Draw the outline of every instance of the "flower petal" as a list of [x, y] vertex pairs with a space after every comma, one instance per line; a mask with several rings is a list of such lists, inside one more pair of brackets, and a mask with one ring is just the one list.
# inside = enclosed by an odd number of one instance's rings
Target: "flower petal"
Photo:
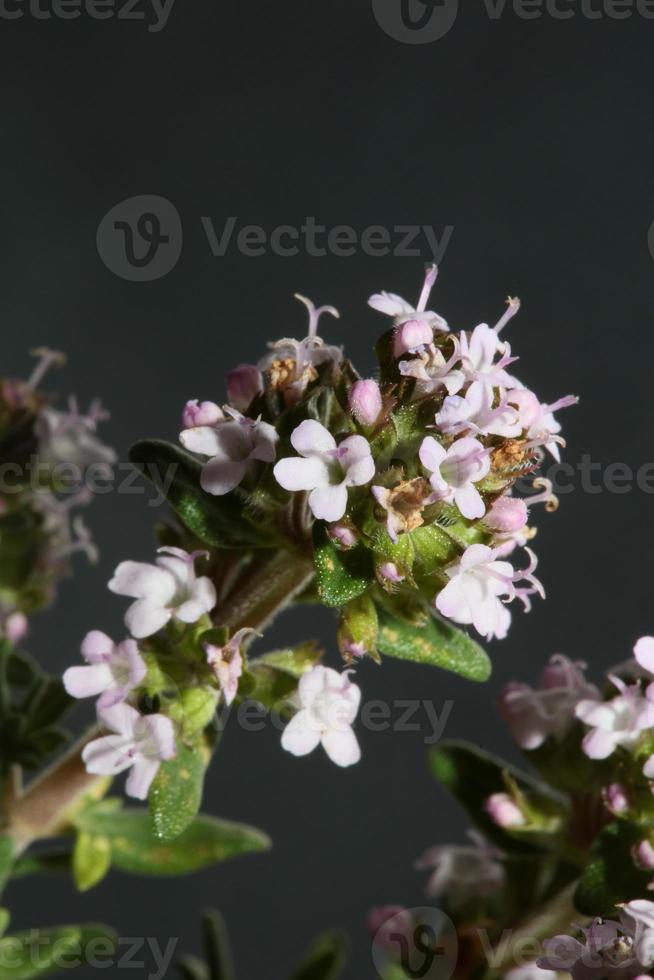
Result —
[[329, 481], [329, 470], [327, 464], [318, 457], [309, 458], [289, 457], [279, 461], [274, 468], [274, 475], [276, 480], [285, 490], [292, 491], [311, 490], [315, 488], [328, 485]]
[[122, 735], [110, 735], [93, 740], [85, 746], [82, 752], [82, 757], [88, 773], [102, 775], [114, 775], [130, 767], [133, 761], [129, 753], [131, 742]]
[[137, 639], [142, 639], [155, 633], [169, 622], [171, 615], [170, 610], [148, 599], [144, 598], [132, 604], [125, 614], [125, 622], [132, 635]]
[[134, 763], [131, 771], [125, 785], [126, 792], [130, 797], [141, 800], [147, 799], [149, 790], [160, 766], [160, 762], [155, 759], [138, 758]]
[[175, 582], [173, 578], [167, 571], [152, 564], [130, 561], [120, 562], [107, 586], [113, 593], [138, 599], [156, 600], [161, 604], [165, 604], [171, 600], [175, 593]]
[[87, 666], [78, 666], [67, 669], [63, 676], [64, 687], [69, 695], [75, 698], [93, 697], [103, 693], [113, 682], [113, 677], [110, 665], [103, 663], [98, 663]]
[[648, 636], [644, 636], [639, 639], [635, 645], [634, 650], [634, 655], [639, 665], [649, 673], [654, 674], [654, 637]]
[[424, 467], [431, 472], [437, 472], [441, 464], [448, 454], [445, 449], [433, 436], [427, 436], [422, 441], [419, 452], [419, 458]]
[[322, 744], [331, 761], [341, 767], [347, 767], [360, 761], [361, 751], [352, 727], [344, 727], [338, 730], [331, 730], [322, 737]]
[[316, 518], [330, 522], [338, 520], [346, 513], [348, 495], [346, 487], [344, 483], [332, 486], [319, 487], [313, 490], [309, 497], [309, 507]]
[[216, 456], [205, 465], [202, 471], [200, 482], [203, 490], [215, 496], [221, 496], [227, 494], [238, 486], [246, 475], [248, 465], [242, 461], [232, 461]]
[[88, 633], [82, 642], [81, 651], [83, 658], [90, 664], [105, 662], [110, 658], [114, 650], [114, 642], [108, 635], [101, 631], [93, 630]]
[[121, 703], [98, 711], [98, 721], [114, 732], [126, 738], [133, 739], [136, 726], [141, 716], [136, 709], [125, 703]]
[[305, 756], [314, 750], [320, 742], [320, 733], [315, 726], [311, 725], [309, 714], [306, 710], [300, 710], [291, 720], [284, 730], [281, 741], [282, 748], [295, 756]]
[[291, 443], [294, 449], [302, 456], [311, 456], [331, 451], [337, 447], [333, 436], [322, 424], [312, 419], [307, 419], [295, 428], [291, 436]]
[[181, 432], [179, 437], [181, 444], [189, 451], [201, 455], [212, 457], [222, 452], [217, 428], [212, 426], [198, 426], [192, 428], [186, 429]]

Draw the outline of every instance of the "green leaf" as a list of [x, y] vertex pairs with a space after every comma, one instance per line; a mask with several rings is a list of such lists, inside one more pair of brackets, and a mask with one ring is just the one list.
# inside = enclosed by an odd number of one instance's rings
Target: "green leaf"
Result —
[[190, 747], [183, 744], [178, 745], [176, 757], [162, 764], [152, 784], [149, 795], [149, 805], [154, 835], [162, 841], [171, 841], [178, 837], [189, 825], [199, 811], [202, 798], [204, 779], [209, 754], [202, 743]]
[[9, 924], [10, 920], [10, 915], [9, 911], [5, 908], [0, 908], [0, 939], [4, 934]]
[[111, 845], [108, 837], [98, 836], [81, 830], [78, 834], [73, 856], [72, 865], [73, 877], [78, 890], [87, 891], [100, 882], [106, 875], [110, 869], [111, 863]]
[[236, 980], [226, 927], [221, 914], [216, 910], [208, 910], [203, 917], [204, 933], [208, 967], [208, 980]]
[[323, 655], [323, 651], [315, 641], [311, 640], [292, 648], [288, 648], [271, 652], [260, 656], [250, 661], [249, 666], [250, 671], [263, 666], [284, 672], [297, 679], [319, 662]]
[[177, 962], [177, 967], [183, 980], [211, 980], [208, 973], [206, 965], [197, 957], [188, 955], [182, 955]]
[[0, 837], [0, 892], [11, 874], [14, 857], [14, 845], [13, 840], [8, 836], [4, 835]]
[[424, 609], [424, 619], [417, 623], [413, 623], [389, 610], [388, 605], [379, 607], [379, 621], [378, 648], [384, 654], [398, 658], [435, 666], [454, 672], [470, 680], [481, 682], [488, 680], [492, 669], [490, 659], [483, 649], [468, 635], [428, 610]]
[[342, 551], [327, 537], [324, 525], [316, 524], [314, 530], [314, 562], [316, 570], [316, 579], [319, 596], [324, 604], [331, 607], [338, 607], [344, 605], [367, 590], [374, 580], [373, 562], [369, 551], [362, 544], [348, 551]]
[[261, 530], [244, 515], [244, 502], [236, 491], [220, 497], [213, 496], [202, 490], [200, 483], [202, 464], [183, 449], [162, 440], [145, 440], [136, 443], [130, 450], [130, 460], [158, 488], [185, 526], [203, 542], [213, 547], [226, 548], [270, 547], [275, 545]]
[[550, 791], [548, 787], [503, 761], [473, 745], [464, 742], [452, 741], [441, 744], [430, 753], [430, 763], [432, 771], [441, 784], [455, 797], [486, 836], [507, 851], [515, 854], [541, 852], [544, 846], [542, 836], [531, 832], [506, 831], [496, 825], [484, 811], [484, 802], [494, 793], [506, 792], [508, 781], [516, 786], [519, 791], [525, 794], [532, 808], [547, 815], [564, 812], [566, 803], [562, 798]]
[[574, 898], [574, 903], [579, 912], [594, 916], [614, 914], [616, 904], [640, 898], [647, 894], [648, 884], [651, 880], [651, 872], [639, 870], [634, 864], [630, 849], [644, 838], [644, 829], [626, 821], [613, 822], [604, 828], [593, 845], [590, 856], [580, 880]]
[[150, 817], [146, 809], [131, 808], [115, 811], [91, 808], [75, 818], [78, 828], [110, 840], [112, 865], [122, 870], [138, 874], [161, 876], [186, 874], [239, 855], [269, 849], [270, 841], [266, 835], [255, 828], [202, 815], [196, 818], [175, 841], [165, 842], [153, 837]]
[[117, 946], [117, 937], [114, 931], [103, 925], [89, 924], [32, 930], [0, 938], [0, 980], [29, 980], [52, 975], [60, 970], [99, 963], [105, 965], [114, 957]]
[[72, 857], [71, 849], [61, 849], [48, 852], [22, 855], [14, 864], [11, 876], [17, 878], [35, 874], [48, 874], [66, 872], [70, 870]]
[[348, 949], [345, 939], [339, 934], [331, 934], [323, 937], [317, 941], [304, 961], [292, 975], [291, 980], [336, 980], [341, 976], [346, 960]]

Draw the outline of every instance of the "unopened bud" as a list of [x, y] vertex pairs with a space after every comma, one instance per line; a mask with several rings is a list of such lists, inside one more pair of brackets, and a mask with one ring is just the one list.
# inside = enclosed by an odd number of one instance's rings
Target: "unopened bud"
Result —
[[633, 847], [631, 852], [634, 862], [639, 869], [646, 871], [654, 870], [654, 848], [648, 839], [644, 839]]
[[256, 366], [248, 364], [241, 364], [227, 374], [227, 393], [229, 402], [240, 411], [245, 412], [255, 397], [263, 391], [263, 376]]
[[483, 520], [486, 525], [496, 531], [511, 534], [520, 530], [527, 524], [528, 513], [525, 501], [519, 498], [508, 496], [504, 496], [497, 499], [493, 504]]
[[504, 829], [512, 829], [521, 827], [526, 824], [525, 816], [517, 805], [507, 793], [496, 793], [487, 798], [484, 805], [484, 810], [496, 825]]
[[7, 617], [2, 625], [2, 633], [9, 642], [13, 645], [20, 643], [27, 633], [28, 629], [28, 621], [26, 616], [21, 612], [14, 612]]
[[186, 429], [201, 426], [209, 426], [214, 425], [224, 419], [224, 414], [222, 410], [215, 402], [208, 401], [191, 400], [187, 402], [182, 415], [182, 427]]
[[627, 812], [630, 807], [629, 799], [625, 789], [620, 783], [613, 783], [604, 789], [603, 794], [605, 803], [608, 809], [615, 815], [621, 815]]
[[378, 567], [378, 573], [381, 578], [387, 582], [393, 584], [398, 584], [405, 580], [405, 576], [401, 574], [396, 564], [392, 562], [385, 562]]
[[393, 356], [397, 358], [408, 352], [425, 345], [431, 344], [433, 340], [433, 329], [425, 319], [413, 319], [406, 321], [398, 326], [395, 330], [393, 337]]
[[327, 533], [330, 539], [343, 550], [348, 550], [354, 547], [358, 542], [359, 538], [355, 529], [342, 522], [337, 522], [327, 526]]
[[363, 425], [373, 425], [379, 417], [382, 411], [382, 398], [379, 386], [374, 380], [362, 380], [354, 383], [349, 394], [349, 404], [350, 410], [356, 419]]

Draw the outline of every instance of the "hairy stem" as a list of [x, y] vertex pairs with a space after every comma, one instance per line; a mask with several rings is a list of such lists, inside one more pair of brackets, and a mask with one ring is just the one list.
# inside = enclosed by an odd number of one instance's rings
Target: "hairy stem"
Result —
[[220, 624], [228, 627], [231, 633], [243, 627], [248, 627], [261, 631], [273, 620], [275, 616], [292, 602], [293, 598], [307, 586], [314, 574], [313, 564], [303, 557], [283, 551], [279, 551], [255, 565], [248, 575], [245, 581], [240, 584], [235, 594], [218, 613]]

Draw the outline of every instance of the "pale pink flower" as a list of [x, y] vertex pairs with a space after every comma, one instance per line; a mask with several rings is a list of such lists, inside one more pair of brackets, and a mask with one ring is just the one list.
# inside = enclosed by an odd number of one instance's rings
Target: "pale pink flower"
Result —
[[337, 446], [334, 438], [326, 428], [315, 420], [308, 419], [302, 422], [291, 434], [291, 445], [301, 456], [282, 459], [275, 465], [274, 474], [279, 484], [288, 491], [311, 491], [308, 500], [310, 509], [316, 518], [328, 521], [338, 521], [343, 517], [347, 508], [348, 487], [365, 485], [374, 477], [375, 466], [367, 440], [361, 435], [349, 436]]
[[501, 888], [505, 880], [505, 870], [500, 860], [501, 856], [499, 851], [488, 844], [478, 832], [472, 830], [467, 833], [472, 843], [465, 845], [441, 845], [430, 848], [419, 858], [415, 865], [418, 870], [433, 870], [426, 889], [426, 894], [432, 898], [447, 897], [456, 901], [475, 896], [491, 895]]
[[[522, 601], [526, 610], [530, 610], [530, 596], [536, 593], [543, 595], [542, 585], [533, 575], [537, 563], [532, 551], [526, 549], [530, 559], [530, 565], [524, 571], [515, 571], [510, 563], [496, 560], [496, 553], [486, 545], [476, 544], [469, 546], [458, 561], [444, 571], [450, 580], [436, 597], [435, 604], [440, 613], [458, 623], [472, 624], [479, 633], [488, 638], [505, 638], [510, 624], [510, 614], [502, 599], [509, 602], [516, 597]], [[523, 578], [528, 584], [517, 588], [515, 583]]]
[[571, 972], [573, 980], [634, 980], [641, 977], [645, 980], [643, 972], [650, 969], [654, 960], [654, 903], [641, 899], [622, 904], [619, 921], [595, 919], [588, 928], [580, 928], [583, 941], [567, 935], [560, 935], [544, 942], [545, 956], [537, 961], [539, 966], [559, 972]]
[[524, 827], [527, 822], [525, 817], [522, 811], [510, 796], [506, 793], [495, 793], [486, 799], [483, 808], [490, 818], [498, 827], [509, 830]]
[[242, 482], [252, 465], [257, 462], [269, 463], [274, 461], [278, 436], [273, 426], [268, 423], [247, 418], [235, 410], [227, 408], [230, 419], [210, 426], [203, 425], [183, 430], [180, 434], [180, 442], [190, 451], [210, 458], [203, 468], [200, 480], [202, 488], [208, 493], [218, 496], [226, 495]]
[[557, 461], [561, 461], [559, 445], [564, 442], [560, 437], [561, 426], [555, 417], [555, 412], [578, 404], [578, 397], [570, 395], [561, 398], [552, 404], [541, 403], [535, 394], [527, 389], [517, 388], [509, 392], [507, 396], [507, 402], [518, 410], [520, 428], [526, 432], [526, 436], [532, 445], [543, 445]]
[[204, 401], [200, 402], [196, 399], [187, 401], [182, 414], [182, 428], [185, 429], [195, 428], [201, 426], [213, 426], [220, 422], [225, 421], [225, 415], [222, 409], [215, 403], [211, 401]]
[[617, 816], [625, 814], [630, 808], [630, 801], [624, 786], [618, 783], [613, 783], [603, 789], [603, 798], [607, 808], [610, 812]]
[[449, 331], [447, 323], [440, 315], [426, 309], [427, 303], [438, 273], [436, 265], [427, 266], [422, 292], [415, 308], [400, 296], [385, 292], [372, 295], [367, 302], [372, 308], [394, 318], [395, 330], [393, 341], [393, 355], [396, 359], [406, 352], [415, 350], [432, 342], [434, 330]]
[[349, 408], [353, 415], [362, 425], [371, 426], [378, 420], [383, 408], [381, 391], [378, 384], [373, 380], [361, 380], [354, 383], [349, 394]]
[[517, 359], [512, 357], [509, 344], [500, 340], [496, 331], [487, 324], [481, 323], [469, 335], [463, 331], [460, 338], [460, 352], [462, 367], [468, 379], [472, 381], [479, 381], [490, 387], [512, 387], [513, 381], [504, 369]]
[[80, 412], [76, 399], [71, 396], [68, 411], [64, 412], [49, 406], [42, 408], [36, 421], [35, 432], [38, 439], [38, 456], [41, 463], [54, 467], [62, 463], [72, 465], [83, 471], [92, 466], [111, 466], [118, 460], [114, 450], [102, 442], [97, 434], [98, 424], [110, 417], [97, 400], [92, 402], [86, 414]]
[[341, 673], [318, 664], [300, 678], [298, 689], [300, 708], [286, 727], [282, 736], [282, 748], [296, 756], [302, 756], [312, 752], [320, 743], [333, 763], [343, 767], [358, 763], [361, 753], [352, 725], [359, 709], [361, 697], [361, 689], [349, 680], [349, 670]]
[[134, 639], [127, 639], [119, 644], [114, 644], [113, 640], [103, 632], [95, 630], [88, 633], [82, 642], [81, 653], [88, 666], [71, 667], [67, 669], [62, 677], [67, 693], [76, 698], [85, 698], [99, 695], [98, 708], [109, 707], [125, 699], [131, 690], [140, 685], [146, 676], [147, 668]]
[[433, 436], [426, 436], [422, 443], [419, 452], [420, 459], [423, 465], [430, 473], [430, 482], [433, 492], [432, 499], [455, 503], [462, 515], [468, 519], [481, 518], [485, 512], [485, 506], [478, 490], [474, 485], [488, 474], [490, 467], [489, 452], [474, 438], [463, 438], [453, 443], [447, 450]]
[[576, 717], [591, 728], [584, 738], [582, 745], [584, 751], [591, 759], [603, 759], [608, 757], [620, 746], [628, 749], [634, 746], [643, 731], [654, 725], [654, 704], [644, 697], [638, 684], [628, 686], [619, 678], [611, 676], [611, 681], [620, 693], [610, 701], [583, 700], [578, 703], [575, 710]]
[[494, 394], [492, 389], [480, 381], [474, 381], [463, 395], [448, 395], [444, 400], [440, 410], [435, 417], [437, 427], [444, 433], [450, 435], [457, 435], [467, 430], [480, 435], [496, 435], [508, 438], [514, 438], [520, 435], [522, 431], [519, 421], [517, 410], [507, 402], [507, 397], [502, 394], [497, 405], [493, 405]]
[[19, 611], [15, 611], [0, 620], [0, 636], [3, 636], [14, 646], [20, 643], [25, 637], [28, 631], [28, 620], [24, 613]]
[[126, 784], [126, 793], [138, 799], [146, 799], [149, 789], [162, 761], [174, 758], [176, 750], [173, 722], [162, 714], [142, 715], [127, 703], [121, 702], [110, 707], [104, 708], [98, 713], [99, 721], [113, 733], [89, 742], [82, 751], [82, 758], [90, 774], [114, 776], [131, 767], [131, 772]]
[[528, 522], [528, 511], [526, 502], [522, 499], [505, 495], [496, 499], [484, 517], [484, 524], [492, 530], [505, 534], [514, 534], [522, 530]]
[[243, 671], [243, 657], [241, 651], [241, 646], [245, 639], [255, 633], [255, 630], [248, 628], [242, 628], [235, 633], [222, 648], [209, 643], [205, 644], [205, 650], [207, 662], [218, 680], [225, 702], [229, 706], [234, 700], [238, 691], [239, 680]]
[[152, 635], [173, 619], [186, 623], [193, 623], [212, 610], [216, 603], [216, 593], [214, 585], [208, 577], [196, 577], [194, 565], [196, 558], [205, 556], [207, 552], [195, 552], [190, 554], [180, 548], [167, 547], [159, 549], [156, 564], [126, 561], [119, 564], [108, 587], [114, 593], [136, 599], [126, 613], [125, 622], [132, 635], [138, 639]]
[[228, 401], [238, 410], [242, 412], [246, 411], [256, 396], [263, 392], [263, 377], [261, 372], [256, 366], [249, 364], [241, 364], [227, 374], [227, 389]]
[[[654, 637], [648, 636], [642, 636], [636, 643], [633, 650], [635, 659], [640, 667], [650, 676], [654, 678]], [[646, 694], [649, 699], [654, 701], [654, 679], [646, 689]]]
[[409, 360], [400, 361], [398, 368], [401, 375], [416, 379], [416, 393], [418, 397], [432, 395], [444, 387], [449, 395], [455, 395], [463, 386], [466, 380], [463, 372], [454, 366], [461, 360], [457, 338], [452, 338], [456, 347], [450, 358], [446, 359], [441, 351], [431, 343], [423, 346], [415, 357]]
[[499, 702], [500, 712], [518, 745], [523, 749], [532, 750], [540, 747], [549, 736], [561, 741], [574, 723], [576, 705], [583, 699], [599, 700], [600, 691], [584, 678], [585, 663], [571, 661], [563, 655], [554, 655], [541, 674], [540, 685], [536, 690], [525, 683], [511, 682], [504, 689]]

